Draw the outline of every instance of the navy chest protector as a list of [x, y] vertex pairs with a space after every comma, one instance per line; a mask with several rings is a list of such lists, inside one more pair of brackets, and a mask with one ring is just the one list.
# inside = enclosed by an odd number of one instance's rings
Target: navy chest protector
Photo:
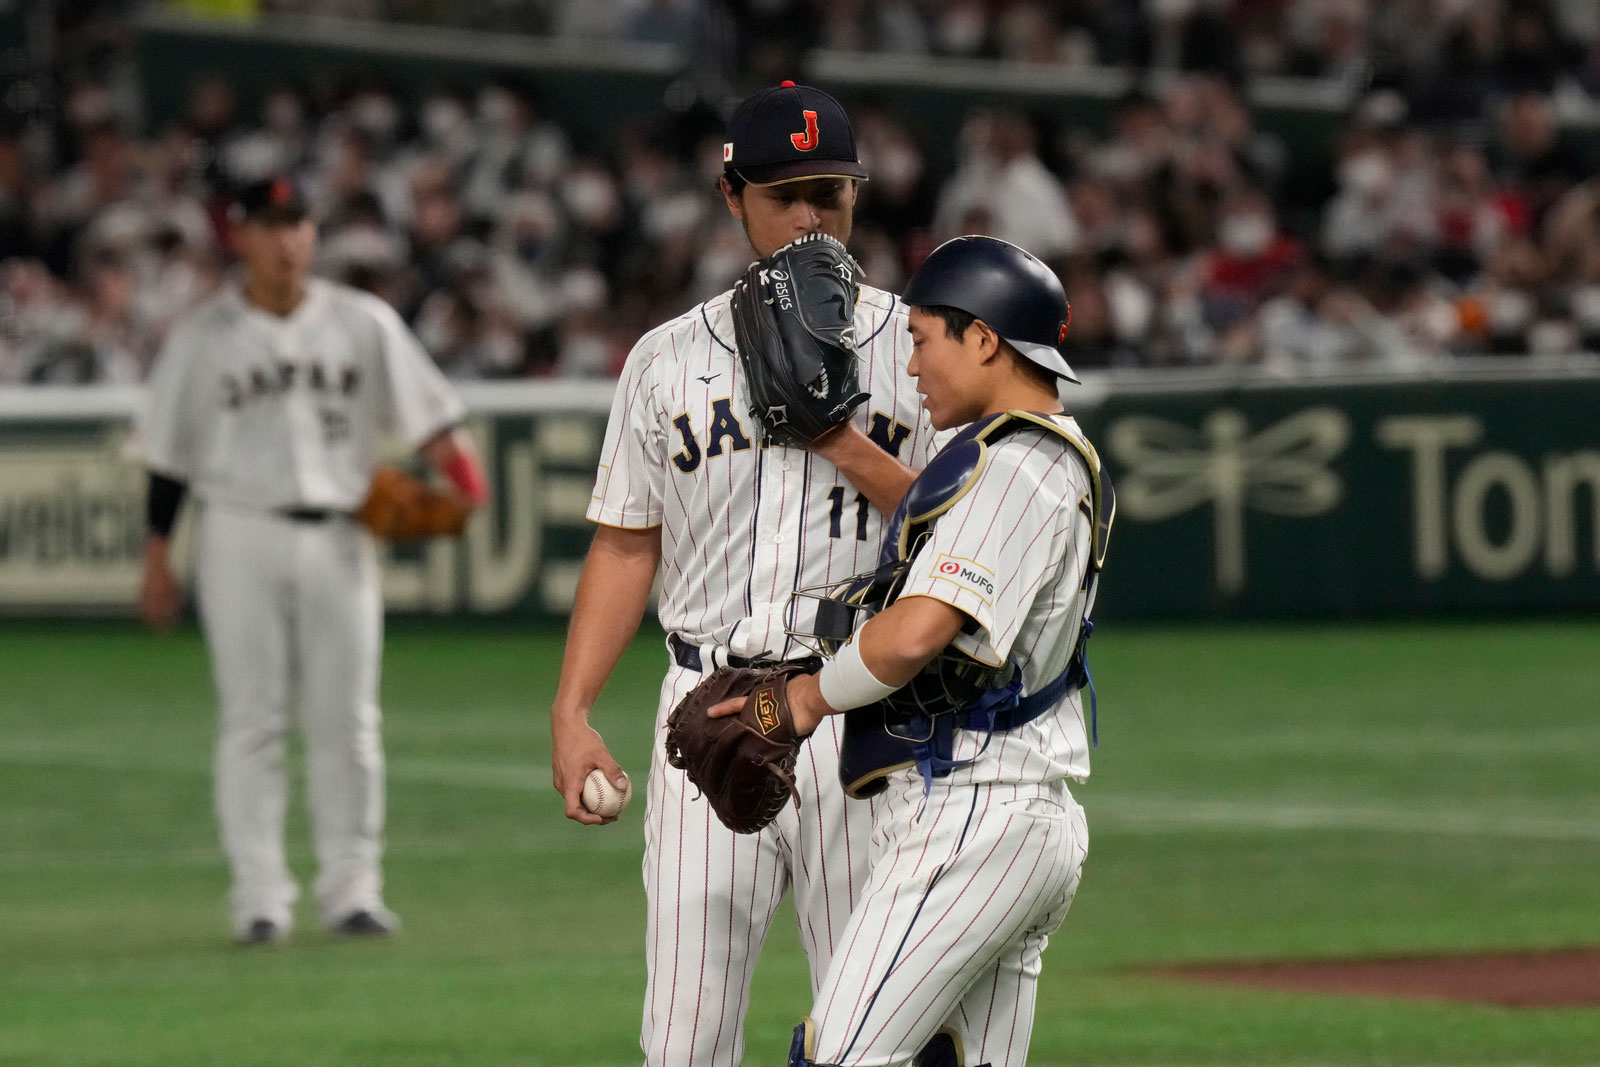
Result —
[[[1074, 690], [1091, 688], [1084, 646], [1094, 627], [1085, 617], [1073, 654], [1052, 680], [1033, 693], [1023, 695], [1020, 668], [1013, 662], [994, 668], [950, 647], [933, 659], [916, 677], [884, 701], [845, 712], [839, 777], [848, 795], [858, 798], [875, 795], [887, 787], [886, 775], [906, 767], [918, 767], [926, 780], [946, 776], [962, 762], [951, 759], [956, 729], [1002, 733], [1041, 715]], [[1005, 437], [1025, 430], [1046, 430], [1081, 457], [1090, 475], [1091, 495], [1079, 505], [1093, 526], [1092, 551], [1084, 588], [1091, 596], [1103, 562], [1115, 508], [1113, 490], [1096, 452], [1075, 424], [1026, 411], [1008, 411], [977, 421], [952, 438], [913, 483], [890, 521], [877, 569], [812, 597], [819, 602], [812, 636], [829, 655], [869, 618], [892, 603], [902, 590], [911, 563], [928, 538], [936, 520], [974, 488], [987, 465], [990, 448]], [[977, 632], [977, 624], [969, 619], [967, 632]]]

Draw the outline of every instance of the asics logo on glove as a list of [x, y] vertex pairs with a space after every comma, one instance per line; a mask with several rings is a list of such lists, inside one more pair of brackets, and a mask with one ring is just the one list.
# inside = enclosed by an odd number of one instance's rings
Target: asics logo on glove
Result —
[[751, 265], [733, 291], [731, 305], [737, 352], [748, 388], [748, 402], [766, 442], [801, 447], [846, 421], [868, 394], [860, 389], [855, 316], [860, 290], [856, 280], [861, 272], [841, 242], [826, 234], [816, 233], [801, 238]]

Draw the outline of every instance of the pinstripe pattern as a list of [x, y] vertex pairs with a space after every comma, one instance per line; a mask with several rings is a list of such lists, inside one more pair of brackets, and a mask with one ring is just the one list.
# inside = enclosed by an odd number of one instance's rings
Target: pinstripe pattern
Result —
[[[888, 790], [875, 801], [870, 878], [814, 1005], [817, 1062], [855, 1067], [906, 1064], [943, 1026], [960, 1033], [968, 1062], [1017, 1067], [1026, 1061], [1041, 953], [1075, 896], [1088, 846], [1087, 824], [1065, 781], [1088, 776], [1088, 755], [1079, 700], [1074, 693], [1048, 714], [985, 742], [984, 735], [959, 730], [954, 755], [974, 762], [925, 788], [918, 771], [891, 774]], [[931, 596], [958, 607], [981, 624], [980, 632], [957, 643], [986, 662], [1018, 661], [1029, 692], [1064, 669], [1088, 606], [1083, 586], [1091, 528], [1078, 504], [1090, 491], [1087, 471], [1077, 451], [1048, 432], [1024, 430], [999, 441], [974, 487], [937, 520], [911, 568], [902, 596]]]
[[[793, 588], [846, 578], [874, 565], [885, 519], [874, 509], [867, 509], [865, 525], [858, 530], [856, 493], [831, 462], [800, 449], [760, 446], [748, 409], [748, 392], [735, 355], [727, 293], [645, 335], [631, 352], [615, 397], [588, 517], [595, 522], [630, 528], [662, 526], [664, 582], [660, 606], [661, 625], [697, 645], [725, 648], [747, 657], [785, 649], [785, 611]], [[903, 308], [891, 294], [864, 286], [857, 314], [862, 388], [872, 395], [856, 412], [854, 423], [866, 433], [876, 411], [910, 430], [898, 457], [915, 467], [922, 466], [933, 447], [934, 432], [903, 369], [910, 355]], [[716, 456], [709, 435], [721, 399], [753, 447], [736, 451], [726, 437]], [[683, 471], [672, 458], [692, 454], [675, 419], [685, 415], [700, 456], [692, 471]], [[829, 493], [842, 486], [841, 538], [829, 537], [836, 506]]]
[[872, 873], [816, 1001], [813, 1016], [818, 1022], [817, 1062], [858, 1067], [906, 1063], [942, 1026], [953, 1025], [962, 1035], [969, 1062], [1008, 1067], [1026, 1062], [1041, 951], [1065, 916], [1077, 887], [1088, 845], [1087, 823], [1064, 783], [964, 786], [935, 783], [923, 809], [922, 779], [913, 770], [892, 775], [888, 793], [877, 801]]
[[[874, 564], [885, 518], [873, 509], [858, 513], [855, 492], [833, 464], [804, 450], [761, 446], [748, 411], [748, 391], [734, 352], [728, 293], [644, 336], [630, 355], [614, 401], [588, 518], [607, 525], [662, 528], [661, 624], [712, 658], [717, 654], [791, 654], [785, 633], [788, 599], [796, 586], [840, 580]], [[645, 880], [648, 902], [646, 949], [648, 975], [641, 1044], [650, 1067], [733, 1067], [743, 1056], [743, 1025], [754, 964], [783, 893], [791, 889], [816, 992], [865, 880], [872, 806], [845, 802], [837, 783], [838, 723], [829, 723], [805, 748], [795, 776], [800, 810], [788, 809], [762, 834], [741, 837], [726, 830], [680, 772], [666, 766], [658, 735], [647, 790]], [[869, 433], [875, 411], [907, 429], [899, 457], [914, 467], [923, 466], [935, 436], [903, 367], [910, 354], [904, 311], [892, 295], [864, 287], [857, 313], [862, 388], [872, 396], [856, 413], [856, 425]], [[656, 728], [701, 675], [672, 666], [661, 689]]]
[[[956, 646], [988, 662], [1020, 661], [1026, 692], [1043, 686], [1065, 667], [1077, 640], [1083, 614], [1091, 608], [1082, 589], [1092, 530], [1077, 505], [1090, 491], [1088, 473], [1078, 452], [1045, 431], [1025, 430], [1004, 438], [990, 453], [989, 463], [976, 485], [933, 525], [932, 535], [913, 561], [902, 596], [927, 595], [951, 604], [976, 619], [983, 628], [979, 634], [957, 638]], [[1066, 777], [1083, 782], [1089, 774], [1089, 747], [1080, 693], [1072, 693], [1052, 712], [992, 739], [985, 750], [983, 735], [958, 731], [954, 758], [975, 760], [971, 766], [952, 772], [954, 782], [1046, 782]], [[941, 559], [976, 560], [994, 575], [993, 595], [937, 574]], [[1069, 416], [1056, 421], [1075, 426]]]
[[865, 878], [872, 813], [870, 803], [843, 803], [837, 784], [838, 724], [829, 722], [808, 744], [795, 774], [800, 811], [788, 807], [770, 827], [756, 835], [737, 835], [725, 829], [681, 772], [665, 766], [662, 743], [666, 713], [701, 679], [700, 673], [673, 666], [664, 681], [647, 792], [644, 880], [647, 888], [646, 957], [648, 975], [641, 1043], [647, 1063], [665, 1065], [738, 1064], [743, 1056], [743, 1025], [755, 962], [785, 890], [793, 890], [802, 941], [811, 965], [813, 994], [822, 980]]

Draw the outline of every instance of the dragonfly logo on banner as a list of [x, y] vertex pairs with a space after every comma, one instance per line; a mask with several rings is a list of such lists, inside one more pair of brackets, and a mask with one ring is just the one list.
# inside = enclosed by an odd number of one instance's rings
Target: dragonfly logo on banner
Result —
[[1213, 508], [1216, 585], [1224, 595], [1235, 595], [1244, 589], [1247, 570], [1246, 515], [1249, 510], [1285, 517], [1313, 517], [1332, 511], [1344, 497], [1344, 480], [1327, 465], [1346, 448], [1351, 436], [1350, 419], [1339, 409], [1321, 407], [1303, 410], [1252, 435], [1247, 419], [1238, 410], [1220, 409], [1208, 414], [1199, 429], [1152, 416], [1128, 416], [1111, 423], [1106, 441], [1117, 462], [1116, 483], [1119, 514], [1139, 521], [1159, 522], [1208, 504]]

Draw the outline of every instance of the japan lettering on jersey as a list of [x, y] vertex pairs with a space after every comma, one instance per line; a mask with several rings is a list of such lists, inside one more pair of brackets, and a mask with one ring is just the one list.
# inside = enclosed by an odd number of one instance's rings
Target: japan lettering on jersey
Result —
[[355, 510], [364, 498], [384, 435], [392, 433], [414, 448], [465, 417], [464, 407], [452, 388], [395, 311], [377, 297], [323, 279], [312, 279], [300, 305], [285, 318], [251, 306], [231, 287], [197, 308], [173, 330], [152, 372], [136, 447], [148, 467], [189, 483], [200, 499], [255, 509], [310, 507]]
[[[762, 445], [749, 411], [748, 392], [735, 350], [728, 292], [642, 337], [628, 358], [613, 404], [588, 517], [595, 522], [626, 528], [662, 527], [663, 573], [660, 622], [692, 644], [722, 647], [744, 656], [793, 654], [785, 619], [791, 591], [800, 586], [837, 581], [874, 565], [885, 519], [832, 463], [801, 448]], [[904, 373], [911, 351], [904, 306], [893, 295], [864, 285], [856, 313], [861, 388], [871, 395], [855, 412], [854, 425], [911, 468], [921, 469], [933, 448], [934, 434], [912, 380]]]
[[[996, 667], [1010, 659], [1021, 665], [1024, 693], [1039, 690], [1066, 667], [1094, 594], [1088, 590], [1093, 533], [1090, 476], [1080, 453], [1061, 437], [1043, 430], [1022, 430], [992, 445], [977, 483], [932, 524], [930, 536], [914, 557], [898, 599], [922, 594], [951, 604], [978, 622], [980, 633], [958, 637], [955, 647]], [[1082, 781], [1089, 775], [1089, 749], [1080, 694], [1073, 692], [1053, 710], [1010, 731], [989, 737], [981, 732], [957, 731], [952, 758], [974, 762], [951, 773], [950, 785], [984, 782], [1046, 782], [1066, 777]], [[1077, 428], [1070, 416], [1059, 415], [1054, 421]]]

